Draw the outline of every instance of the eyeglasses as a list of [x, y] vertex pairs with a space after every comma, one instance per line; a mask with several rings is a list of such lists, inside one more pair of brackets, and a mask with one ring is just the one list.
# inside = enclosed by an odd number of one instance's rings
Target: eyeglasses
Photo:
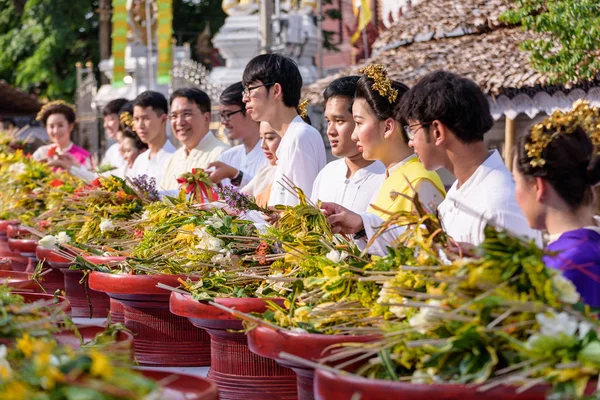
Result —
[[186, 120], [188, 121], [192, 119], [192, 117], [197, 113], [190, 111], [183, 111], [185, 112], [177, 113], [171, 113], [169, 116], [170, 120], [173, 121], [179, 120], [180, 117], [183, 117], [185, 121]]
[[[431, 125], [431, 123], [415, 123], [417, 124], [407, 125], [403, 127], [406, 134], [409, 140], [413, 140], [417, 132], [420, 128], [424, 128]], [[413, 127], [419, 127], [418, 129], [414, 130], [413, 131]]]
[[245, 87], [242, 93], [244, 97], [250, 97], [251, 93], [251, 91], [257, 89], [261, 87], [266, 87], [274, 85], [276, 83], [267, 83], [259, 85], [258, 85], [251, 87]]
[[246, 109], [242, 108], [236, 111], [220, 113], [219, 115], [221, 120], [226, 122], [230, 120], [232, 116], [236, 114], [245, 110]]

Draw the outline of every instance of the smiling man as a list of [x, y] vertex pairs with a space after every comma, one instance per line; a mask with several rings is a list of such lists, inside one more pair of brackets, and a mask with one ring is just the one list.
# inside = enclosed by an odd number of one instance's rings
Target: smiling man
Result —
[[195, 88], [185, 88], [174, 91], [170, 98], [171, 110], [169, 116], [175, 137], [182, 143], [182, 147], [176, 151], [166, 168], [160, 189], [167, 191], [178, 190], [177, 178], [196, 167], [206, 169], [210, 163], [217, 160], [220, 154], [230, 147], [218, 139], [208, 130], [211, 118], [211, 104], [209, 96], [202, 90]]
[[339, 158], [325, 166], [318, 175], [313, 186], [311, 199], [315, 202], [319, 200], [338, 204], [356, 213], [361, 213], [366, 211], [374, 193], [377, 193], [385, 177], [385, 166], [379, 161], [365, 160], [355, 141], [351, 139], [355, 126], [352, 113], [352, 108], [356, 84], [360, 76], [349, 76], [337, 79], [331, 82], [324, 92], [324, 97], [326, 102], [325, 115], [327, 122], [327, 133], [333, 155]]
[[172, 143], [168, 140], [166, 132], [166, 125], [168, 117], [168, 104], [166, 99], [161, 93], [153, 91], [145, 91], [138, 96], [133, 102], [133, 110], [134, 128], [136, 133], [142, 142], [148, 145], [148, 150], [137, 157], [127, 176], [134, 177], [145, 175], [156, 180], [157, 189], [163, 177], [163, 173], [167, 164], [176, 150]]

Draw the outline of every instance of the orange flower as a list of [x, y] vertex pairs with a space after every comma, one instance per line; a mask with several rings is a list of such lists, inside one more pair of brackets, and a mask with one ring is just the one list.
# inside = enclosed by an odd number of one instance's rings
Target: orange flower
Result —
[[51, 158], [55, 156], [57, 152], [57, 146], [51, 146], [48, 151], [47, 154], [47, 158]]
[[64, 183], [62, 180], [58, 179], [53, 179], [49, 184], [49, 186], [54, 187], [59, 187], [65, 184]]

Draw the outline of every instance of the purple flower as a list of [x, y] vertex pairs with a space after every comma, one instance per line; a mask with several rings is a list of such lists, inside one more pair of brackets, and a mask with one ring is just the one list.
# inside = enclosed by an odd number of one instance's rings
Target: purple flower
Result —
[[216, 189], [216, 192], [230, 208], [239, 212], [251, 210], [266, 212], [267, 210], [261, 207], [256, 204], [254, 199], [248, 195], [240, 192], [232, 186], [225, 186], [219, 189]]
[[156, 179], [153, 177], [149, 178], [145, 173], [144, 175], [140, 175], [135, 177], [131, 179], [132, 184], [143, 194], [147, 196], [149, 199], [154, 201], [159, 200], [159, 196], [158, 191], [156, 188]]

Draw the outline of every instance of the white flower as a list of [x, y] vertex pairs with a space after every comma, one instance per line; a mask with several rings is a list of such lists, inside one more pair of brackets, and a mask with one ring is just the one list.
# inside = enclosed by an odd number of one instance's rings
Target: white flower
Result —
[[231, 261], [231, 252], [229, 251], [225, 251], [224, 253], [223, 249], [219, 254], [214, 255], [211, 259], [211, 263], [212, 262], [216, 264], [229, 264]]
[[66, 244], [72, 241], [71, 240], [70, 236], [64, 231], [60, 231], [62, 232], [59, 232], [56, 238], [57, 238], [58, 243], [62, 244]]
[[43, 193], [43, 189], [41, 188], [36, 188], [32, 190], [32, 194], [38, 195], [42, 193]]
[[[377, 300], [377, 304], [391, 304], [389, 303], [398, 304], [398, 303], [402, 304], [406, 302], [405, 298], [399, 295], [398, 295], [396, 291], [392, 289], [393, 285], [391, 281], [386, 281], [383, 286], [379, 293], [379, 296]], [[390, 306], [390, 311], [399, 318], [405, 318], [405, 313], [406, 307], [400, 306]]]
[[142, 220], [146, 220], [149, 219], [150, 215], [149, 211], [147, 210], [145, 210], [142, 215], [141, 218]]
[[115, 226], [112, 221], [113, 220], [107, 219], [102, 219], [102, 220], [99, 227], [100, 227], [101, 232], [108, 232], [113, 231], [115, 230]]
[[52, 250], [56, 248], [56, 244], [58, 243], [58, 238], [52, 235], [47, 235], [45, 236], [39, 240], [38, 245], [47, 250]]
[[581, 341], [593, 327], [593, 325], [585, 321], [581, 321], [579, 324], [578, 329], [578, 336]]
[[10, 364], [6, 358], [8, 351], [7, 352], [7, 347], [4, 345], [0, 345], [0, 382], [10, 378], [12, 375], [12, 370]]
[[9, 172], [17, 174], [21, 174], [25, 172], [26, 172], [26, 166], [24, 163], [20, 162], [12, 164], [9, 168]]
[[[425, 328], [430, 325], [437, 320], [437, 309], [430, 307], [422, 307], [418, 313], [412, 317], [409, 321], [410, 326], [417, 328], [420, 333], [426, 333], [427, 329]], [[434, 306], [438, 306], [442, 303], [438, 300], [432, 300], [434, 299], [428, 301], [428, 304]]]
[[218, 216], [214, 215], [210, 217], [207, 220], [208, 225], [209, 225], [215, 228], [216, 229], [220, 229], [224, 225], [222, 221]]
[[569, 336], [573, 336], [576, 332], [579, 325], [577, 319], [564, 312], [557, 314], [552, 311], [547, 313], [539, 313], [536, 315], [536, 319], [540, 325], [540, 334], [547, 336], [558, 336], [561, 332]]
[[221, 240], [214, 237], [207, 232], [206, 227], [196, 228], [193, 233], [201, 240], [196, 247], [197, 249], [219, 252], [222, 248], [225, 243]]
[[341, 253], [335, 250], [331, 250], [326, 256], [329, 260], [335, 263], [338, 263], [345, 260], [348, 256], [348, 254], [346, 251], [342, 251]]
[[555, 274], [552, 279], [555, 289], [559, 292], [559, 296], [562, 301], [568, 304], [575, 304], [579, 301], [580, 297], [576, 287], [570, 280], [559, 274]]

